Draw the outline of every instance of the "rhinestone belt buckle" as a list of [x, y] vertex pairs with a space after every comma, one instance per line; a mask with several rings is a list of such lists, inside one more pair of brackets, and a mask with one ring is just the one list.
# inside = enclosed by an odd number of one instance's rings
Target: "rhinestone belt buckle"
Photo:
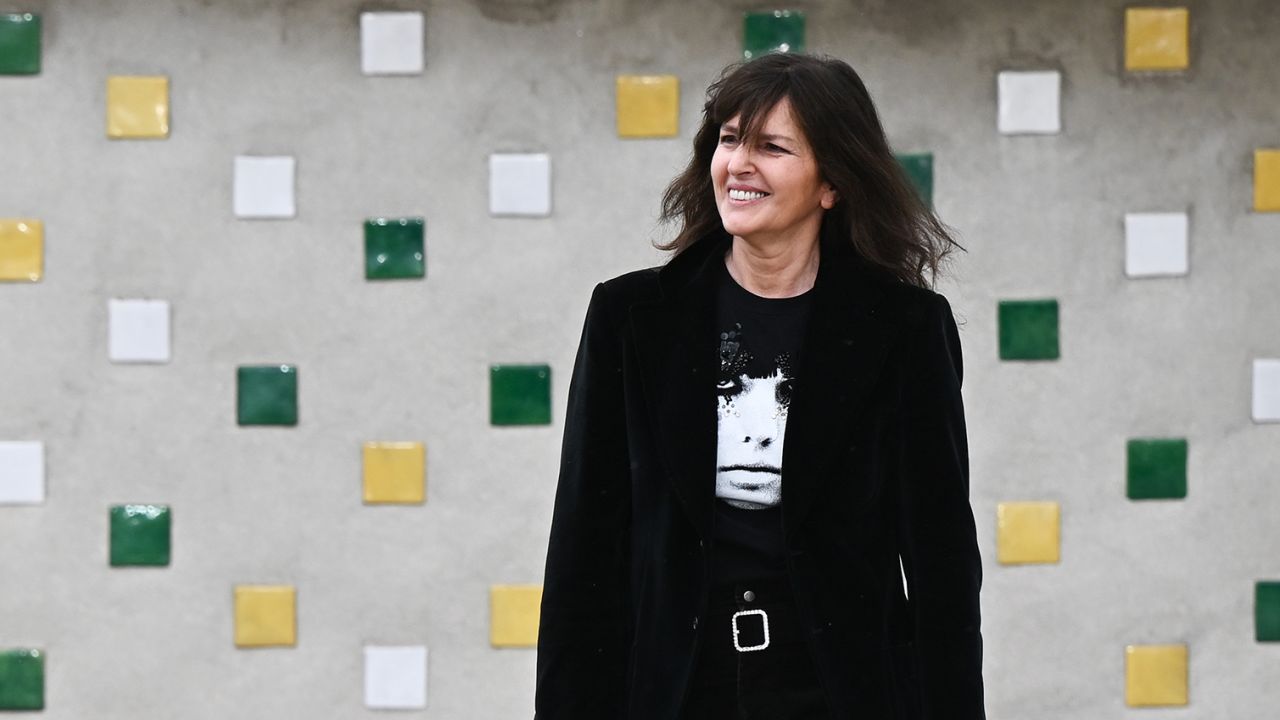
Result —
[[[770, 643], [769, 621], [767, 613], [761, 609], [750, 609], [736, 612], [732, 617], [731, 625], [732, 625], [733, 640], [735, 648], [738, 652], [749, 652], [762, 650], [768, 647]], [[763, 626], [763, 632], [764, 638], [763, 643], [756, 645], [744, 646], [740, 644], [739, 639], [740, 631], [738, 623], [740, 617], [755, 615], [760, 616]]]

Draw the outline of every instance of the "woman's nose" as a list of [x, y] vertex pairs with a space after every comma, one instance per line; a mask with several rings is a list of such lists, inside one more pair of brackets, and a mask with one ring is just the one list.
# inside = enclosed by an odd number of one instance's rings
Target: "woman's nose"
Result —
[[745, 143], [739, 143], [731, 152], [727, 168], [731, 175], [739, 175], [749, 173], [753, 168], [753, 163], [750, 150]]

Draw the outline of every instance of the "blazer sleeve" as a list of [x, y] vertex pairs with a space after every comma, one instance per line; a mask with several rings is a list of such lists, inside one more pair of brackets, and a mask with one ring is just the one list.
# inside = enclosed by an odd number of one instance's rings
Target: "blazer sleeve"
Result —
[[536, 720], [604, 720], [623, 717], [629, 628], [625, 590], [628, 571], [630, 508], [629, 460], [623, 399], [621, 334], [609, 316], [606, 285], [597, 285], [590, 302], [570, 384], [558, 481], [545, 570], [538, 641], [535, 716]]
[[921, 706], [925, 718], [955, 720], [985, 719], [979, 598], [982, 570], [970, 501], [967, 438], [961, 390], [963, 367], [960, 341], [950, 305], [942, 295], [933, 294], [927, 306], [923, 331], [917, 334], [913, 372], [909, 377], [903, 416], [900, 536], [899, 541], [914, 623]]

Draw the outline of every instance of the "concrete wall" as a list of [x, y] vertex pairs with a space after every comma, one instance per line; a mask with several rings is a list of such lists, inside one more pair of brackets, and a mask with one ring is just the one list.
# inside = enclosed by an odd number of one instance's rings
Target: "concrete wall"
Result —
[[[35, 285], [0, 284], [0, 439], [45, 442], [48, 500], [37, 507], [0, 507], [0, 646], [46, 650], [48, 718], [362, 717], [360, 648], [367, 643], [427, 645], [431, 650], [428, 718], [510, 718], [531, 716], [535, 652], [488, 646], [488, 586], [540, 582], [567, 384], [586, 300], [595, 281], [662, 260], [649, 243], [671, 232], [655, 224], [660, 190], [686, 159], [706, 84], [740, 53], [743, 2], [488, 0], [466, 2], [27, 0], [44, 18], [44, 72], [33, 78], [0, 77], [0, 216], [45, 220], [45, 278]], [[808, 48], [848, 59], [866, 79], [897, 151], [935, 154], [935, 205], [968, 249], [942, 286], [963, 324], [975, 511], [988, 575], [983, 600], [991, 718], [1263, 717], [1280, 702], [1280, 647], [1253, 641], [1253, 583], [1278, 577], [1280, 427], [1250, 420], [1251, 359], [1280, 356], [1279, 216], [1251, 213], [1252, 150], [1280, 144], [1279, 7], [1271, 0], [1192, 1], [1192, 69], [1163, 78], [1122, 73], [1124, 1], [835, 1], [790, 3], [809, 14]], [[1124, 212], [1188, 209], [1191, 219], [1191, 274], [1178, 278], [1133, 281], [1124, 276]], [[424, 506], [366, 507], [360, 501], [360, 444], [367, 440], [424, 440], [428, 452], [428, 499]], [[426, 71], [417, 77], [362, 77], [358, 60], [360, 10], [426, 10]], [[105, 78], [116, 73], [170, 76], [173, 132], [166, 141], [108, 141], [103, 133]], [[614, 133], [613, 80], [618, 73], [676, 73], [682, 82], [680, 138], [622, 141]], [[1123, 647], [1163, 641], [1190, 645], [1190, 711], [1127, 711]], [[1017, 138], [996, 133], [996, 73], [1005, 69], [1061, 69], [1063, 133]], [[487, 216], [487, 154], [507, 151], [549, 152], [553, 161], [554, 213], [545, 220]], [[299, 644], [290, 650], [237, 650], [232, 643], [231, 586], [259, 582], [297, 585]], [[133, 502], [165, 502], [174, 509], [173, 563], [162, 571], [107, 567], [107, 506]], [[995, 563], [995, 505], [1006, 500], [1059, 500], [1063, 514], [1061, 563], [1016, 568]], [[107, 299], [164, 298], [173, 304], [173, 362], [126, 367], [107, 362]], [[297, 156], [297, 219], [253, 222], [232, 217], [231, 160], [242, 153]], [[528, 429], [488, 426], [488, 365], [500, 362], [549, 362], [553, 372], [553, 425]], [[426, 280], [373, 284], [364, 280], [360, 222], [375, 215], [426, 217]], [[300, 424], [290, 430], [235, 425], [235, 367], [262, 362], [296, 362], [301, 375]], [[1187, 437], [1189, 490], [1186, 500], [1137, 503], [1125, 498], [1125, 440], [1142, 436]], [[997, 301], [1036, 297], [1060, 300], [1062, 359], [1046, 363], [1001, 362], [997, 356]]]

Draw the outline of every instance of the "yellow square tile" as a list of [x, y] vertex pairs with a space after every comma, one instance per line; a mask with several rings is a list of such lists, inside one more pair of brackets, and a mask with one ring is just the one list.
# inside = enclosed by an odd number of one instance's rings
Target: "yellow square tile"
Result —
[[616, 100], [617, 132], [620, 137], [675, 137], [678, 133], [679, 93], [679, 82], [677, 77], [672, 75], [651, 76], [619, 75], [616, 79]]
[[164, 76], [110, 76], [107, 81], [107, 133], [109, 138], [166, 138], [169, 132], [169, 95], [168, 78]]
[[363, 447], [364, 502], [371, 504], [390, 504], [423, 503], [425, 498], [425, 448], [421, 442], [366, 442]]
[[243, 586], [236, 586], [234, 591], [235, 643], [237, 647], [292, 646], [296, 645], [296, 592], [293, 586]]
[[491, 645], [496, 648], [503, 647], [535, 647], [537, 643], [542, 586], [534, 585], [496, 585], [491, 587], [490, 597], [491, 605]]
[[0, 219], [0, 281], [38, 281], [42, 278], [43, 258], [43, 221], [30, 219]]
[[1162, 706], [1184, 706], [1188, 704], [1188, 647], [1184, 644], [1164, 645], [1131, 645], [1126, 647], [1126, 704], [1131, 707]]
[[997, 505], [997, 559], [1002, 564], [1058, 563], [1059, 559], [1060, 537], [1060, 505], [1056, 502], [1004, 502]]
[[1255, 150], [1254, 163], [1254, 210], [1260, 212], [1280, 212], [1280, 149], [1261, 149]]
[[1157, 71], [1184, 70], [1189, 67], [1189, 10], [1184, 7], [1136, 7], [1126, 9], [1125, 22], [1125, 66], [1127, 71]]

